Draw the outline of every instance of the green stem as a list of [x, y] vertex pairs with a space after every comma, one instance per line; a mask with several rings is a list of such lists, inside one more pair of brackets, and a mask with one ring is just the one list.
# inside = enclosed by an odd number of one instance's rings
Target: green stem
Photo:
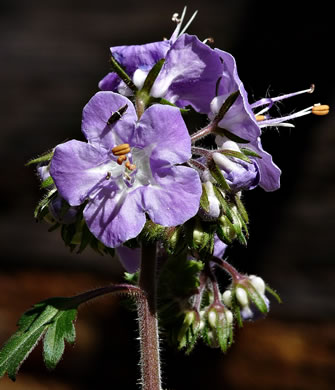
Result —
[[141, 376], [142, 390], [161, 390], [160, 364], [159, 351], [159, 342], [157, 318], [156, 299], [156, 245], [146, 246], [142, 244], [142, 256], [139, 282], [139, 286], [144, 293], [137, 301], [138, 309], [139, 330], [140, 338], [141, 362]]

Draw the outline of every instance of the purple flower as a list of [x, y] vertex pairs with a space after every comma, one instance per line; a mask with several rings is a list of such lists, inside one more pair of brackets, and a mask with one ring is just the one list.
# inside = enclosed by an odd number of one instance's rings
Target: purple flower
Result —
[[273, 191], [279, 188], [280, 184], [280, 176], [281, 172], [279, 168], [273, 163], [271, 155], [263, 150], [260, 139], [261, 131], [251, 107], [248, 101], [247, 93], [237, 73], [236, 62], [232, 55], [216, 48], [215, 50], [223, 60], [223, 71], [218, 90], [218, 96], [211, 101], [211, 117], [214, 117], [218, 112], [221, 106], [228, 96], [234, 92], [239, 90], [239, 96], [220, 122], [218, 123], [219, 127], [227, 130], [241, 138], [250, 142], [244, 145], [258, 154], [261, 158], [255, 159], [259, 172], [259, 184], [265, 191]]
[[[141, 45], [112, 47], [111, 52], [118, 62], [123, 66], [138, 88], [142, 87], [145, 79], [150, 70], [160, 59], [165, 58], [165, 62], [151, 90], [152, 96], [166, 99], [180, 107], [191, 105], [197, 112], [206, 113], [210, 110], [210, 102], [214, 96], [217, 82], [222, 73], [222, 65], [218, 53], [202, 42], [195, 36], [182, 33], [178, 38], [174, 37], [170, 40]], [[124, 95], [131, 95], [130, 91], [115, 73], [109, 73], [104, 79], [100, 81], [99, 86], [102, 90], [116, 91]]]
[[[191, 144], [188, 132], [180, 113], [179, 109], [170, 106], [156, 105], [149, 107], [138, 121], [134, 106], [126, 97], [110, 92], [98, 92], [86, 105], [83, 112], [82, 130], [88, 142], [73, 140], [57, 146], [51, 164], [50, 171], [60, 195], [73, 207], [87, 202], [83, 214], [88, 227], [93, 234], [108, 247], [117, 247], [127, 240], [136, 237], [141, 231], [146, 221], [146, 213], [153, 222], [165, 226], [173, 226], [182, 224], [197, 213], [202, 190], [200, 180], [196, 171], [191, 168], [177, 165], [187, 161], [191, 156]], [[113, 123], [111, 119], [120, 108], [127, 108], [121, 118]]]
[[[237, 192], [244, 190], [250, 190], [255, 188], [259, 184], [260, 178], [259, 169], [257, 163], [253, 160], [249, 163], [237, 158], [229, 158], [221, 153], [217, 152], [213, 154], [213, 158], [218, 167], [222, 170], [224, 176], [232, 191]], [[220, 146], [220, 150], [228, 150], [237, 152], [241, 152], [239, 146], [233, 141], [221, 136], [216, 136], [216, 143]]]

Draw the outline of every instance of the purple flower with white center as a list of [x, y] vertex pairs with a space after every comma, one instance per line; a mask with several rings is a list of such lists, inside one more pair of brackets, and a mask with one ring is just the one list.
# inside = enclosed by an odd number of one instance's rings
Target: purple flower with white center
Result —
[[[279, 168], [273, 163], [271, 155], [263, 150], [260, 139], [261, 131], [251, 107], [248, 101], [247, 93], [237, 73], [236, 63], [234, 57], [228, 53], [217, 49], [214, 50], [222, 57], [224, 69], [218, 90], [218, 96], [213, 99], [211, 103], [211, 112], [208, 117], [213, 118], [219, 111], [225, 100], [234, 92], [239, 91], [239, 95], [234, 103], [229, 109], [222, 119], [218, 124], [218, 126], [227, 130], [241, 138], [250, 142], [246, 146], [258, 154], [261, 158], [255, 159], [259, 173], [259, 184], [265, 191], [273, 191], [279, 188], [280, 184], [280, 176], [281, 172]], [[221, 147], [220, 143], [218, 146]]]
[[[141, 88], [150, 70], [160, 59], [165, 58], [165, 62], [151, 89], [151, 96], [158, 98], [163, 98], [180, 107], [191, 105], [197, 112], [206, 113], [210, 110], [209, 104], [215, 92], [217, 82], [221, 75], [223, 67], [218, 54], [195, 36], [188, 35], [183, 33], [191, 22], [180, 33], [180, 26], [185, 13], [179, 21], [179, 24], [169, 40], [140, 45], [111, 47], [111, 52], [114, 57], [121, 65], [132, 79], [137, 88]], [[118, 92], [129, 97], [133, 93], [119, 77], [116, 73], [110, 73], [99, 82], [99, 89]]]
[[[154, 105], [148, 108], [139, 121], [133, 105], [126, 97], [110, 92], [99, 92], [88, 102], [83, 111], [82, 130], [88, 142], [73, 140], [57, 146], [51, 164], [50, 171], [60, 195], [73, 207], [87, 202], [83, 212], [88, 228], [98, 239], [108, 247], [117, 247], [127, 240], [136, 237], [141, 231], [146, 221], [146, 213], [153, 222], [165, 226], [173, 226], [182, 224], [197, 213], [202, 190], [200, 180], [195, 169], [177, 165], [187, 161], [191, 156], [191, 144], [190, 137], [179, 110], [175, 107], [160, 105]], [[121, 108], [125, 109], [121, 119], [114, 122], [110, 120]]]

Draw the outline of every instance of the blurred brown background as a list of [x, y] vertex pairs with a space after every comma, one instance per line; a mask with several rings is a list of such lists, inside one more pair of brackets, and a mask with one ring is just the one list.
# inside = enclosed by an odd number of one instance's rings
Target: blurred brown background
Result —
[[[57, 233], [48, 233], [46, 225], [34, 223], [32, 212], [41, 195], [33, 170], [23, 166], [26, 161], [66, 139], [80, 138], [81, 109], [97, 90], [97, 83], [108, 71], [108, 48], [114, 45], [148, 43], [170, 35], [174, 27], [170, 20], [173, 13], [182, 10], [184, 4], [174, 0], [167, 2], [117, 2], [101, 0], [91, 1], [36, 1], [2, 0], [0, 4], [1, 89], [0, 102], [2, 140], [0, 144], [1, 178], [0, 226], [1, 254], [0, 281], [0, 342], [5, 341], [14, 330], [19, 315], [35, 302], [56, 295], [68, 296], [121, 279], [122, 269], [113, 259], [88, 252], [80, 256], [67, 252]], [[295, 121], [297, 129], [268, 130], [264, 138], [265, 148], [273, 153], [275, 162], [283, 169], [282, 189], [269, 195], [258, 189], [246, 195], [251, 222], [251, 239], [247, 250], [235, 246], [229, 253], [230, 260], [242, 271], [260, 274], [283, 297], [284, 305], [273, 304], [267, 320], [248, 324], [236, 334], [236, 340], [227, 356], [199, 345], [189, 358], [162, 345], [163, 370], [166, 389], [255, 389], [326, 390], [334, 388], [335, 376], [334, 233], [335, 229], [334, 184], [335, 137], [333, 112], [327, 118], [306, 117]], [[282, 112], [290, 112], [319, 102], [334, 105], [334, 96], [331, 17], [326, 7], [291, 1], [271, 2], [237, 0], [227, 1], [188, 2], [188, 16], [197, 8], [200, 12], [188, 31], [202, 38], [215, 37], [215, 46], [231, 52], [236, 58], [240, 76], [249, 92], [250, 100], [260, 98], [270, 91], [272, 95], [308, 88], [311, 83], [316, 83], [316, 93], [296, 98], [282, 106]], [[80, 309], [77, 324], [77, 340], [74, 347], [70, 346], [55, 372], [48, 373], [42, 362], [40, 347], [24, 363], [15, 385], [7, 378], [0, 380], [0, 388], [22, 390], [66, 389], [83, 390], [95, 388], [135, 389], [138, 376], [136, 326], [133, 316], [120, 305], [117, 298], [108, 297]]]

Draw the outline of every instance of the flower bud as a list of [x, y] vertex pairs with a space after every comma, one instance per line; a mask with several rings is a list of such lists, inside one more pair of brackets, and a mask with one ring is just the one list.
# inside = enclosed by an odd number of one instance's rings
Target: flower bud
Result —
[[231, 307], [232, 303], [232, 294], [231, 290], [227, 290], [223, 293], [222, 294], [222, 300], [223, 302], [226, 306]]
[[248, 301], [248, 297], [246, 292], [244, 288], [242, 288], [238, 287], [237, 289], [236, 287], [236, 293], [235, 291], [236, 297], [239, 303], [242, 307], [247, 306], [249, 302]]

